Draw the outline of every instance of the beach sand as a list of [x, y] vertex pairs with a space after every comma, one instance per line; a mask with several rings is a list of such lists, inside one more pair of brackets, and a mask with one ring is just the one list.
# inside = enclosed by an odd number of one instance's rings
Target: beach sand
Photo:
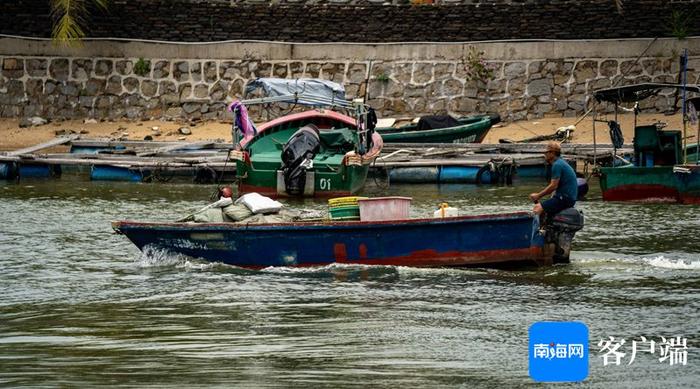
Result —
[[[55, 137], [57, 132], [68, 130], [81, 134], [81, 139], [92, 138], [125, 138], [131, 140], [141, 140], [150, 135], [155, 141], [189, 141], [212, 140], [231, 141], [231, 124], [224, 122], [205, 122], [194, 125], [170, 121], [123, 121], [86, 123], [82, 120], [75, 120], [56, 122], [34, 127], [20, 128], [20, 119], [0, 119], [0, 151], [14, 150], [45, 142]], [[499, 139], [506, 138], [514, 141], [554, 133], [557, 128], [574, 125], [579, 118], [570, 118], [556, 117], [496, 124], [488, 133], [483, 143], [498, 143]], [[667, 129], [683, 129], [683, 123], [680, 113], [671, 116], [660, 114], [639, 114], [638, 123], [645, 123], [663, 122], [668, 124]], [[582, 119], [576, 126], [571, 143], [593, 143], [594, 137], [592, 115]], [[618, 114], [618, 121], [621, 125], [626, 143], [631, 144], [634, 124], [634, 114]], [[610, 143], [607, 123], [596, 122], [596, 142], [601, 143]], [[689, 142], [695, 142], [696, 126], [688, 124], [687, 133]], [[190, 129], [191, 134], [186, 136], [179, 133], [181, 126]], [[597, 117], [601, 120], [614, 120], [614, 115]]]

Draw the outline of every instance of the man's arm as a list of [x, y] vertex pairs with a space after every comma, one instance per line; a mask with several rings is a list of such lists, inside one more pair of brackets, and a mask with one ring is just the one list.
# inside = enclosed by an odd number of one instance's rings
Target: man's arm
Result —
[[559, 184], [560, 179], [558, 178], [554, 179], [554, 178], [549, 181], [551, 182], [541, 191], [536, 193], [534, 193], [530, 194], [530, 199], [531, 199], [536, 202], [537, 201], [543, 197], [555, 191], [557, 188]]

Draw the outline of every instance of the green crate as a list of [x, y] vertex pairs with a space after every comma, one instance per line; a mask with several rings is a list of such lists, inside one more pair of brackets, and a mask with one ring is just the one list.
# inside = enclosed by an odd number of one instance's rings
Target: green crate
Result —
[[329, 207], [329, 214], [331, 220], [360, 220], [360, 213], [358, 205], [347, 205], [343, 206], [339, 206]]

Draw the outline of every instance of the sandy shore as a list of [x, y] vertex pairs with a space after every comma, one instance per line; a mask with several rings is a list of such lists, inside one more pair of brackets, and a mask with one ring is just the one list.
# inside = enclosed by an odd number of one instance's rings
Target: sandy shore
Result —
[[[209, 122], [199, 123], [193, 126], [188, 124], [164, 121], [143, 121], [133, 122], [125, 121], [86, 123], [81, 120], [54, 122], [34, 127], [20, 128], [18, 119], [0, 119], [0, 151], [14, 150], [47, 141], [55, 137], [57, 132], [68, 130], [82, 134], [81, 138], [127, 138], [131, 140], [143, 140], [147, 135], [158, 141], [171, 141], [182, 140], [193, 141], [218, 139], [230, 142], [231, 124], [223, 122]], [[539, 135], [552, 134], [557, 128], [575, 124], [578, 118], [564, 118], [558, 117], [496, 124], [488, 133], [484, 143], [498, 143], [499, 139], [504, 138], [519, 140]], [[638, 118], [638, 123], [666, 122], [669, 128], [682, 129], [681, 113], [670, 116], [662, 114], [641, 114]], [[593, 121], [591, 116], [585, 118], [576, 126], [573, 136], [573, 143], [593, 143]], [[626, 143], [631, 143], [635, 116], [633, 114], [618, 115], [618, 121], [622, 127]], [[600, 143], [610, 143], [607, 124], [599, 121], [596, 125], [596, 140]], [[688, 126], [689, 141], [694, 142], [695, 126]], [[191, 134], [186, 136], [177, 131], [182, 127], [190, 128]], [[604, 117], [598, 116], [602, 120], [614, 120], [614, 115]]]

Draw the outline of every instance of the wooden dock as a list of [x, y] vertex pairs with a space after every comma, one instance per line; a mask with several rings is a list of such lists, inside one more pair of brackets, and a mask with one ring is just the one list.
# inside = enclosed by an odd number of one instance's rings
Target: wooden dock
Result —
[[[458, 165], [472, 165], [495, 160], [510, 160], [516, 163], [529, 165], [534, 164], [544, 163], [545, 144], [449, 144], [434, 143], [432, 144], [386, 144], [381, 155], [374, 165], [389, 168], [396, 166]], [[580, 161], [588, 163], [611, 161], [615, 155], [619, 156], [632, 153], [632, 147], [615, 149], [609, 144], [562, 144], [562, 156], [567, 159]]]
[[[53, 175], [58, 171], [72, 168], [89, 167], [92, 179], [108, 180], [151, 181], [168, 181], [174, 178], [201, 183], [210, 183], [225, 178], [231, 181], [235, 175], [235, 162], [229, 158], [229, 151], [233, 146], [229, 144], [212, 141], [188, 142], [115, 141], [95, 139], [79, 139], [75, 136], [57, 138], [51, 141], [27, 148], [0, 154], [0, 178], [15, 178], [22, 175], [22, 167], [48, 167], [46, 175]], [[39, 151], [51, 147], [70, 143], [72, 153], [36, 153]], [[31, 174], [37, 174], [35, 168]]]
[[[111, 169], [108, 173], [93, 174], [92, 179], [118, 179], [123, 178], [131, 180], [157, 180], [161, 177], [177, 176], [187, 180], [206, 182], [223, 179], [232, 180], [235, 176], [235, 161], [230, 158], [229, 151], [233, 149], [233, 144], [214, 141], [183, 142], [133, 141], [119, 141], [96, 139], [82, 139], [75, 135], [66, 137], [61, 137], [33, 146], [0, 154], [0, 178], [13, 178], [13, 172], [19, 176], [22, 166], [88, 167], [92, 170]], [[528, 143], [481, 144], [438, 143], [424, 144], [393, 144], [385, 144], [382, 154], [370, 168], [376, 172], [388, 172], [395, 169], [434, 167], [440, 169], [451, 167], [466, 167], [478, 169], [488, 165], [499, 168], [503, 166], [540, 167], [544, 165], [543, 153], [546, 144]], [[563, 157], [568, 160], [582, 161], [586, 165], [600, 162], [611, 161], [617, 156], [632, 153], [632, 148], [615, 149], [609, 144], [566, 144], [562, 145]], [[72, 153], [39, 153], [43, 149], [66, 144], [71, 146]]]

